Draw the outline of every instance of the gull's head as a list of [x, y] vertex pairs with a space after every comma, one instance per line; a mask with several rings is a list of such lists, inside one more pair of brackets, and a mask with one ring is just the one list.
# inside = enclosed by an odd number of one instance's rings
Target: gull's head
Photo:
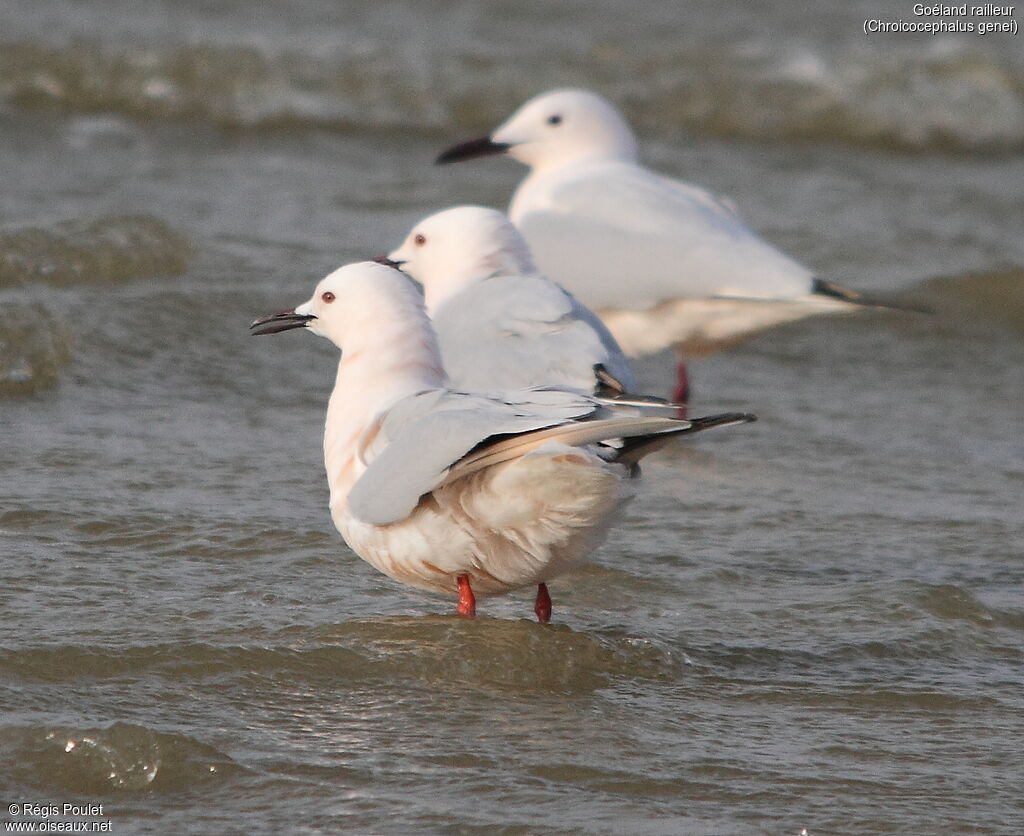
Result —
[[561, 89], [538, 95], [525, 103], [489, 136], [456, 145], [441, 154], [437, 159], [438, 164], [494, 154], [506, 154], [535, 169], [555, 167], [585, 159], [616, 159], [635, 160], [637, 156], [636, 141], [630, 128], [618, 111], [604, 98], [592, 92], [576, 89]]
[[253, 335], [270, 334], [297, 328], [305, 328], [330, 340], [341, 349], [360, 334], [377, 333], [386, 327], [403, 327], [403, 317], [412, 323], [417, 315], [422, 319], [422, 303], [416, 290], [402, 273], [393, 268], [377, 262], [360, 262], [341, 267], [320, 281], [310, 299], [295, 308], [258, 319], [249, 326]]
[[432, 215], [420, 221], [410, 232], [401, 246], [387, 255], [392, 263], [423, 285], [427, 310], [432, 314], [447, 300], [472, 283], [494, 277], [536, 273], [536, 269], [524, 239], [505, 214], [496, 210], [479, 206], [457, 206]]

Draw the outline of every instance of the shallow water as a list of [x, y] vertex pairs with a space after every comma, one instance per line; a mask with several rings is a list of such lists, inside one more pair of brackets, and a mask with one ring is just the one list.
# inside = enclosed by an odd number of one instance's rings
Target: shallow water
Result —
[[[1019, 39], [863, 38], [859, 20], [883, 14], [869, 3], [819, 4], [810, 10], [703, 3], [622, 11], [617, 4], [493, 4], [177, 3], [170, 11], [105, 0], [89, 4], [9, 1], [0, 12], [0, 167], [0, 344], [0, 782], [7, 802], [101, 802], [115, 832], [136, 833], [859, 833], [1022, 832], [1024, 474], [1019, 395], [1024, 389], [1024, 164]], [[419, 216], [460, 200], [502, 205], [521, 172], [503, 160], [436, 170], [428, 163], [442, 146], [491, 127], [527, 95], [566, 81], [597, 87], [620, 101], [641, 129], [649, 162], [732, 196], [757, 228], [831, 280], [928, 304], [934, 315], [879, 314], [798, 323], [695, 367], [697, 410], [750, 409], [762, 420], [664, 451], [646, 466], [643, 489], [592, 564], [553, 585], [555, 624], [533, 624], [528, 594], [486, 600], [474, 623], [449, 616], [452, 603], [394, 585], [347, 551], [328, 519], [319, 437], [336, 353], [304, 333], [251, 341], [248, 321], [306, 299], [316, 280], [342, 262], [386, 252]], [[673, 372], [667, 354], [637, 364], [645, 388], [663, 393]]]

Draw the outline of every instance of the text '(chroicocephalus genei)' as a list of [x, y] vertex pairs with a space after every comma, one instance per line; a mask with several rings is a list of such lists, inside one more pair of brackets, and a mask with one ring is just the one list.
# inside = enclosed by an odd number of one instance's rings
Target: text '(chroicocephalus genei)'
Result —
[[545, 93], [528, 101], [491, 135], [454, 146], [437, 157], [438, 164], [503, 153], [532, 169], [516, 190], [508, 210], [542, 271], [598, 313], [630, 357], [674, 347], [680, 362], [675, 400], [686, 400], [687, 380], [683, 360], [713, 353], [765, 329], [816, 314], [851, 312], [877, 303], [822, 280], [755, 234], [730, 205], [701, 188], [654, 173], [638, 164], [636, 139], [624, 119], [608, 101], [590, 91], [566, 89]]
[[738, 412], [690, 421], [620, 413], [581, 393], [540, 388], [509, 393], [502, 399], [449, 390], [437, 342], [418, 291], [402, 273], [378, 263], [366, 262], [341, 267], [319, 283], [311, 300], [296, 308], [257, 320], [251, 327], [253, 335], [304, 327], [331, 340], [343, 351], [327, 412], [324, 451], [333, 521], [350, 547], [378, 570], [407, 585], [458, 596], [460, 615], [475, 614], [475, 595], [497, 595], [535, 584], [538, 589], [535, 610], [540, 621], [549, 621], [551, 604], [545, 583], [581, 562], [600, 541], [624, 497], [623, 482], [641, 457], [676, 435], [754, 419]]
[[454, 387], [475, 392], [545, 386], [569, 387], [590, 393], [618, 396], [635, 392], [635, 382], [627, 359], [604, 324], [585, 306], [537, 270], [521, 235], [507, 217], [497, 210], [476, 206], [458, 206], [437, 213], [417, 223], [401, 246], [387, 255], [391, 263], [423, 285], [427, 311], [437, 333], [443, 362]]

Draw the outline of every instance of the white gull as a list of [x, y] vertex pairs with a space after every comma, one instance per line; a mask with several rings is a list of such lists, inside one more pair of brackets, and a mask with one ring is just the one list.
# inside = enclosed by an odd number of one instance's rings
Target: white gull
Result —
[[635, 392], [635, 381], [626, 357], [602, 321], [576, 299], [537, 270], [524, 240], [505, 214], [493, 209], [477, 206], [458, 206], [441, 211], [418, 222], [400, 246], [386, 257], [423, 286], [426, 308], [438, 336], [443, 362], [454, 387], [476, 392], [551, 385], [614, 396]]
[[332, 520], [350, 547], [378, 570], [407, 585], [459, 597], [458, 613], [475, 614], [475, 596], [500, 595], [521, 587], [537, 585], [536, 614], [541, 621], [549, 620], [551, 605], [545, 582], [575, 567], [599, 543], [627, 493], [623, 486], [641, 457], [676, 435], [753, 419], [738, 412], [691, 421], [621, 412], [581, 393], [548, 389], [525, 390], [498, 398], [449, 390], [436, 339], [418, 291], [401, 272], [371, 261], [344, 266], [321, 281], [311, 299], [297, 308], [259, 319], [250, 326], [254, 335], [304, 327], [330, 340], [343, 351], [327, 411], [324, 448]]
[[441, 164], [493, 154], [506, 154], [531, 168], [512, 198], [508, 213], [525, 238], [541, 270], [599, 314], [628, 355], [637, 356], [673, 347], [680, 362], [680, 376], [674, 399], [686, 400], [685, 360], [710, 354], [766, 329], [817, 314], [852, 312], [878, 303], [823, 280], [758, 236], [738, 215], [732, 204], [699, 187], [663, 176], [639, 165], [636, 138], [625, 120], [607, 100], [587, 90], [564, 89], [541, 94], [525, 103], [489, 136], [454, 145], [436, 159]]

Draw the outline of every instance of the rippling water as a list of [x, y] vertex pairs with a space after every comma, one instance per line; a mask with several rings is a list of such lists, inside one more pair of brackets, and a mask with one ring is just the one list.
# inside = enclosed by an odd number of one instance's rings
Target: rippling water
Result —
[[[623, 6], [618, 3], [201, 3], [7, 1], [0, 11], [0, 523], [0, 786], [7, 802], [100, 802], [116, 833], [598, 833], [1021, 833], [1024, 477], [1020, 406], [1024, 383], [1024, 81], [1019, 38], [863, 37], [860, 21], [885, 12], [866, 1], [795, 8], [785, 2]], [[418, 216], [458, 201], [503, 205], [521, 172], [503, 160], [436, 170], [428, 164], [440, 147], [495, 125], [526, 96], [564, 82], [596, 87], [619, 101], [640, 129], [650, 163], [734, 197], [756, 228], [831, 280], [928, 304], [934, 315], [875, 315], [800, 323], [705, 362], [694, 370], [699, 410], [751, 409], [761, 422], [666, 451], [646, 467], [643, 492], [591, 565], [552, 585], [556, 624], [533, 624], [528, 594], [487, 601], [473, 623], [450, 617], [451, 603], [393, 585], [345, 549], [327, 516], [319, 437], [336, 354], [325, 342], [296, 334], [250, 341], [248, 321], [305, 299], [316, 280], [340, 263], [389, 250]], [[637, 371], [648, 390], [666, 390], [673, 362], [668, 355], [641, 360]]]

